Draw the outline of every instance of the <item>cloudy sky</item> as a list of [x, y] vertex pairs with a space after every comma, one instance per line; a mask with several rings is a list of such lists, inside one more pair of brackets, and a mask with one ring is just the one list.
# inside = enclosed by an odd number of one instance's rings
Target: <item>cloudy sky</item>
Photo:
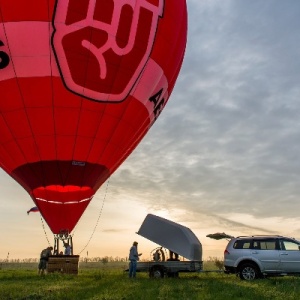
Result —
[[[300, 161], [299, 157], [300, 141], [300, 2], [296, 0], [187, 0], [189, 15], [189, 32], [185, 59], [175, 88], [165, 109], [146, 137], [128, 159], [98, 192], [75, 229], [74, 238], [76, 254], [94, 256], [127, 256], [128, 249], [134, 240], [138, 240], [140, 249], [145, 259], [156, 245], [135, 234], [147, 213], [156, 214], [187, 226], [195, 232], [202, 244], [204, 257], [222, 257], [226, 241], [214, 241], [205, 236], [210, 233], [223, 232], [233, 235], [262, 234], [283, 234], [300, 239], [300, 183]], [[1, 170], [0, 177], [1, 194], [0, 199], [0, 234], [1, 238], [0, 259], [6, 258], [8, 251], [11, 258], [37, 257], [41, 249], [47, 245], [47, 238], [52, 244], [53, 236], [45, 224], [45, 230], [38, 213], [27, 215], [26, 211], [34, 204], [26, 192]]]

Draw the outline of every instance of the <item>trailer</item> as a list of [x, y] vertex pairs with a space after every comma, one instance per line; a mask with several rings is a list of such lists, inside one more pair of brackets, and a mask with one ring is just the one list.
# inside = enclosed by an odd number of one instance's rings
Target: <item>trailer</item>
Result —
[[178, 277], [180, 272], [199, 272], [203, 270], [202, 251], [202, 245], [196, 236], [189, 228], [174, 222], [152, 214], [148, 214], [142, 224], [137, 234], [161, 246], [151, 251], [150, 256], [150, 261], [137, 262], [137, 272], [148, 272], [150, 277], [156, 278], [169, 277]]
[[179, 273], [186, 272], [198, 272], [202, 271], [203, 267], [203, 262], [201, 261], [148, 261], [146, 262], [138, 262], [137, 265], [137, 272], [148, 272], [149, 276], [149, 277], [153, 278], [174, 277], [178, 277]]

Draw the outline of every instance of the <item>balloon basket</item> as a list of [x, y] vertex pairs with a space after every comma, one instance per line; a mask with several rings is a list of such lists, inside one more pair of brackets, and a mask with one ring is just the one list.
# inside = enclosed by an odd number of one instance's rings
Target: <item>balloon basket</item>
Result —
[[47, 271], [48, 273], [52, 273], [57, 272], [63, 274], [73, 274], [77, 275], [78, 273], [79, 259], [79, 255], [65, 255], [63, 256], [50, 256], [48, 262]]

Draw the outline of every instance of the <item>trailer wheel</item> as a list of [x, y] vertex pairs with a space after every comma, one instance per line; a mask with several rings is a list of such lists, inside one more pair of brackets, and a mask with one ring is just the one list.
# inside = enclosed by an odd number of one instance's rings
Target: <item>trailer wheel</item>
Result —
[[149, 274], [151, 278], [163, 278], [164, 276], [164, 272], [162, 267], [160, 266], [155, 266], [150, 270], [150, 274]]

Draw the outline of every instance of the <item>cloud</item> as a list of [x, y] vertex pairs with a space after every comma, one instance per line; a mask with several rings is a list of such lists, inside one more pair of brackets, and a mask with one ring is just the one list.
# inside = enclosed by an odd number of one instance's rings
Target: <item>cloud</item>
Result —
[[185, 208], [190, 211], [222, 213], [240, 212], [253, 214], [258, 218], [269, 216], [297, 217], [298, 197], [300, 190], [298, 183], [300, 162], [298, 158], [300, 124], [298, 115], [300, 110], [299, 63], [299, 20], [300, 4], [296, 1], [288, 1], [290, 5], [272, 1], [250, 1], [246, 3], [238, 1], [189, 1], [189, 38], [183, 67], [170, 100], [161, 116], [146, 137], [113, 178], [115, 185], [140, 198], [146, 203], [160, 207], [168, 207]]

